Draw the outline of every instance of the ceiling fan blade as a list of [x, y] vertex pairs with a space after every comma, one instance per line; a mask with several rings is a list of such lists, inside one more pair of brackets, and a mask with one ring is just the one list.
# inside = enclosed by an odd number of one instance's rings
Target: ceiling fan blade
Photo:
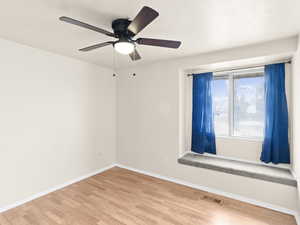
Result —
[[106, 42], [97, 44], [83, 48], [79, 49], [79, 51], [84, 51], [84, 52], [93, 50], [99, 48], [110, 45], [114, 43], [113, 41], [108, 41], [110, 42]]
[[111, 37], [115, 37], [115, 34], [111, 32], [105, 30], [94, 26], [77, 20], [73, 19], [69, 17], [62, 16], [62, 17], [58, 18], [62, 21], [75, 25], [88, 29], [104, 34]]
[[130, 54], [129, 55], [132, 61], [136, 61], [141, 59], [141, 57], [136, 49]]
[[160, 47], [173, 48], [180, 48], [178, 47], [182, 44], [181, 43], [180, 41], [166, 40], [159, 39], [143, 38], [139, 38], [135, 41], [139, 44], [142, 45], [147, 45]]
[[133, 20], [128, 27], [128, 30], [132, 32], [136, 35], [137, 34], [153, 21], [157, 16], [158, 18], [159, 13], [150, 7], [144, 6]]

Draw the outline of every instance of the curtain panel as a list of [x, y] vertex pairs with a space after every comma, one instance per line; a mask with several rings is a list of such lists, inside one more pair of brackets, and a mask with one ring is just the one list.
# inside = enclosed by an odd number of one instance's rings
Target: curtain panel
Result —
[[289, 139], [288, 138], [288, 110], [285, 89], [285, 63], [280, 63], [278, 64], [266, 65], [265, 68], [265, 130], [263, 146], [262, 145], [261, 161], [268, 163], [272, 162], [276, 164], [281, 163], [290, 163]]
[[192, 121], [192, 142], [191, 151], [202, 154], [205, 152], [213, 154], [216, 154], [216, 149], [214, 127], [213, 113], [212, 100], [212, 87], [213, 73], [204, 73], [202, 74], [197, 74], [193, 76], [193, 98]]

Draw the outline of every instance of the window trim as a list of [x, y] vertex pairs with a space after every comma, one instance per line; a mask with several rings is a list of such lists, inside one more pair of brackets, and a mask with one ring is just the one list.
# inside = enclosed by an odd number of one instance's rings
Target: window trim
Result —
[[263, 77], [264, 75], [264, 67], [256, 67], [254, 68], [248, 69], [234, 70], [221, 72], [214, 72], [213, 75], [213, 80], [229, 79], [228, 80], [228, 93], [229, 91], [228, 99], [229, 97], [228, 106], [228, 111], [229, 116], [228, 121], [229, 124], [228, 129], [228, 135], [216, 135], [217, 138], [235, 139], [242, 140], [255, 141], [259, 141], [259, 142], [263, 141], [264, 137], [254, 137], [256, 136], [251, 137], [235, 136], [234, 133], [234, 99], [235, 101], [234, 95], [234, 91], [235, 89], [234, 84], [234, 80], [237, 78], [244, 78], [259, 77]]

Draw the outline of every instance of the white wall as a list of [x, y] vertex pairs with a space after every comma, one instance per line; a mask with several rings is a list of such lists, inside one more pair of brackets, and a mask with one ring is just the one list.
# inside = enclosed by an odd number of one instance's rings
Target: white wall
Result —
[[[294, 56], [292, 65], [293, 67], [293, 83], [292, 87], [293, 97], [293, 108], [292, 106], [294, 116], [293, 121], [292, 134], [293, 132], [293, 139], [292, 143], [293, 147], [293, 169], [296, 176], [298, 180], [298, 186], [300, 186], [300, 115], [300, 102], [298, 98], [300, 95], [300, 43], [300, 38], [297, 51]], [[300, 208], [300, 199], [299, 201], [299, 210]], [[299, 194], [298, 198], [300, 195], [300, 188], [299, 190]], [[299, 215], [300, 217], [300, 212]]]
[[[117, 93], [118, 120], [117, 139], [117, 162], [127, 166], [196, 184], [239, 195], [290, 209], [296, 209], [296, 188], [284, 185], [238, 176], [177, 164], [178, 155], [185, 151], [184, 102], [184, 79], [183, 70], [198, 66], [227, 61], [241, 60], [256, 57], [263, 57], [271, 55], [286, 55], [294, 52], [297, 46], [297, 37], [288, 39], [239, 48], [204, 54], [197, 56], [168, 61], [142, 66], [118, 70]], [[136, 73], [137, 77], [132, 77], [131, 73]]]
[[16, 202], [39, 192], [110, 165], [115, 162], [116, 123], [115, 118], [116, 101], [115, 90], [115, 81], [110, 70], [76, 60], [0, 39], [0, 158], [0, 208]]

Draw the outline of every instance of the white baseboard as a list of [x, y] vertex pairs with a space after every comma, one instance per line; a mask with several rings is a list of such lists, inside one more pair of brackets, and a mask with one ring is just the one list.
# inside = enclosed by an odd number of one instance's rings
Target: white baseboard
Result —
[[42, 192], [40, 192], [29, 197], [25, 199], [21, 200], [9, 205], [2, 207], [0, 207], [0, 213], [16, 207], [33, 200], [37, 198], [41, 197], [57, 190], [61, 189], [74, 183], [76, 183], [80, 181], [95, 175], [103, 172], [116, 166], [117, 165], [113, 164], [112, 165], [102, 168], [90, 173], [79, 177], [71, 180], [62, 184], [58, 185], [57, 185]]
[[258, 206], [266, 208], [295, 216], [298, 225], [300, 225], [299, 214], [295, 211], [278, 206], [268, 203], [263, 202], [248, 198], [238, 195], [230, 193], [207, 187], [193, 184], [191, 183], [176, 179], [163, 176], [153, 173], [137, 169], [119, 164], [116, 164], [116, 166], [122, 168], [127, 169], [132, 171], [150, 176], [168, 181], [183, 185], [200, 190], [219, 195], [237, 200], [248, 203]]

